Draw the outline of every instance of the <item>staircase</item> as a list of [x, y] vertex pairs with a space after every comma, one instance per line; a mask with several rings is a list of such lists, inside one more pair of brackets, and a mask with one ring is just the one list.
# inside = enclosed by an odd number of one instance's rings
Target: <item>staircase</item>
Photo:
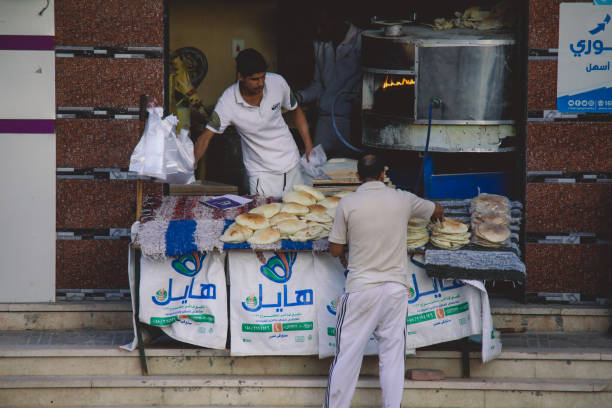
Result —
[[[273, 407], [320, 407], [324, 396], [330, 359], [320, 360], [314, 356], [267, 357], [231, 357], [227, 351], [197, 348], [165, 338], [156, 339], [146, 350], [149, 376], [142, 376], [138, 353], [120, 350], [118, 346], [132, 341], [130, 303], [89, 302], [79, 303], [64, 302], [51, 305], [0, 305], [0, 380], [0, 406], [5, 407], [128, 407], [159, 406], [239, 407], [246, 406]], [[496, 360], [482, 366], [477, 344], [470, 354], [471, 378], [461, 378], [461, 354], [442, 345], [417, 350], [417, 355], [407, 357], [407, 368], [441, 369], [447, 377], [441, 381], [405, 381], [404, 406], [412, 407], [612, 407], [612, 338], [608, 331], [612, 321], [612, 311], [608, 308], [516, 304], [492, 299], [493, 317], [497, 328], [502, 330], [503, 352]], [[353, 402], [354, 407], [380, 407], [377, 358], [366, 356]]]

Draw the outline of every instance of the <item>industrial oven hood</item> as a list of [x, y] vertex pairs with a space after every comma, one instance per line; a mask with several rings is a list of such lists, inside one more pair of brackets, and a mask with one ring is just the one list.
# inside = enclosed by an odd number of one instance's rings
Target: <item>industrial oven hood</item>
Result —
[[362, 33], [363, 77], [362, 118], [363, 124], [363, 143], [370, 146], [406, 150], [423, 150], [429, 115], [429, 105], [432, 98], [439, 98], [442, 102], [440, 107], [432, 111], [432, 122], [430, 150], [453, 152], [495, 152], [513, 150], [515, 133], [514, 122], [518, 88], [515, 79], [516, 47], [512, 34], [505, 32], [492, 32], [461, 29], [438, 31], [420, 25], [405, 25], [393, 36], [385, 35], [385, 30], [369, 30]]

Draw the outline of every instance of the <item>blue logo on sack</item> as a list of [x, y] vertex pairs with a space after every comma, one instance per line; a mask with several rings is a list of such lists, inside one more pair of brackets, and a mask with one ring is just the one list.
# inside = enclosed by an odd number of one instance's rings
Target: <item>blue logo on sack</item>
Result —
[[260, 271], [267, 278], [276, 283], [284, 283], [290, 280], [292, 273], [292, 267], [297, 258], [297, 252], [290, 252], [276, 253], [275, 251], [275, 255], [268, 260], [265, 265], [261, 266]]
[[193, 277], [199, 273], [202, 268], [203, 262], [206, 256], [205, 252], [194, 251], [190, 253], [179, 257], [172, 261], [171, 265], [174, 270], [178, 273], [188, 277]]

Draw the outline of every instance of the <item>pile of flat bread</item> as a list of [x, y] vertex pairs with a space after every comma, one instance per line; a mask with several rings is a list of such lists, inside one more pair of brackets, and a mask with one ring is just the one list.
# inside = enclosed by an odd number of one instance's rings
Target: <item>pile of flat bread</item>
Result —
[[413, 217], [408, 221], [407, 232], [407, 248], [412, 249], [424, 246], [429, 242], [429, 235], [428, 226], [429, 222], [426, 220], [421, 218]]
[[472, 229], [473, 233], [472, 242], [477, 245], [485, 247], [498, 248], [503, 246], [510, 236], [510, 232], [509, 225], [511, 220], [510, 211], [510, 202], [505, 196], [482, 193], [471, 200], [470, 208]]
[[225, 243], [241, 243], [246, 241], [250, 244], [261, 245], [271, 244], [282, 239], [289, 239], [296, 242], [304, 242], [328, 237], [333, 224], [333, 220], [338, 203], [342, 197], [351, 192], [344, 192], [327, 197], [319, 189], [303, 184], [298, 184], [293, 187], [293, 191], [289, 192], [282, 197], [282, 203], [271, 203], [258, 206], [247, 213], [237, 216], [234, 224], [230, 225], [220, 238]]
[[451, 250], [456, 250], [464, 246], [469, 243], [471, 234], [468, 231], [469, 225], [453, 218], [447, 217], [443, 221], [430, 224], [431, 234], [430, 240], [433, 245], [439, 248]]

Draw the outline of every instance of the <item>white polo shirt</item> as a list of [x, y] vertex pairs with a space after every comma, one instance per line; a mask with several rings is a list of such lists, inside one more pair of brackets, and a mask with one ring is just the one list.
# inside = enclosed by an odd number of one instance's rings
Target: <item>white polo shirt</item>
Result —
[[396, 282], [409, 287], [409, 262], [407, 254], [407, 224], [410, 217], [431, 218], [436, 204], [406, 191], [391, 189], [378, 180], [362, 184], [355, 193], [342, 198], [337, 207], [333, 226], [328, 241], [339, 244], [348, 244], [349, 248], [348, 268], [349, 272], [346, 283], [346, 293], [361, 291], [388, 282]]
[[266, 173], [282, 174], [287, 172], [296, 166], [299, 161], [299, 152], [289, 128], [283, 118], [281, 108], [288, 110], [293, 110], [297, 108], [297, 102], [291, 91], [289, 86], [282, 76], [272, 73], [266, 73], [262, 99], [259, 107], [248, 104], [241, 95], [238, 82], [227, 88], [219, 99], [217, 103], [212, 116], [206, 127], [216, 133], [223, 133], [228, 125], [234, 125], [241, 136], [242, 153], [245, 166], [249, 176], [254, 176]]

